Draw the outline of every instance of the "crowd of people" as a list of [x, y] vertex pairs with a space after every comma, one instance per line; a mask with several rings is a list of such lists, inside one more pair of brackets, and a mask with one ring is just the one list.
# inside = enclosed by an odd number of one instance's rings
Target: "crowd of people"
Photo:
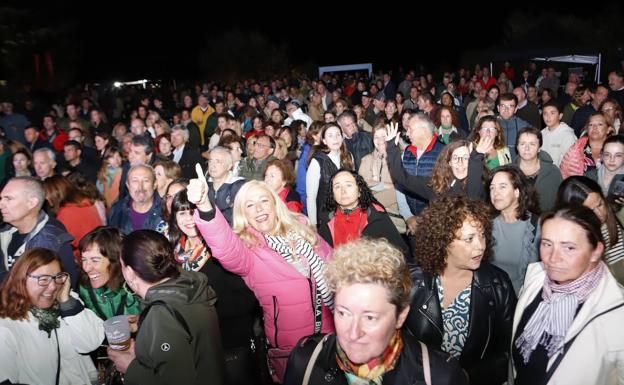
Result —
[[[320, 78], [249, 80], [228, 84], [209, 82], [182, 89], [138, 88], [69, 90], [63, 103], [42, 101], [23, 94], [1, 103], [0, 172], [0, 383], [5, 384], [322, 384], [624, 384], [624, 207], [624, 133], [620, 133], [624, 100], [624, 71], [614, 69], [600, 85], [532, 63], [518, 72], [507, 62], [494, 78], [487, 66], [442, 73], [440, 78], [415, 72], [323, 74]], [[132, 335], [125, 349], [116, 349], [106, 336], [104, 322], [117, 316], [126, 320]]]

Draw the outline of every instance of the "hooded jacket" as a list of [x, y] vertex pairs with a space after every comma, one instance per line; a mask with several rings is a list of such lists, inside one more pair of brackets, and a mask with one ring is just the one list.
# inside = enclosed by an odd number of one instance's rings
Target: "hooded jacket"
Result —
[[151, 287], [147, 292], [143, 301], [135, 347], [136, 358], [130, 364], [125, 375], [125, 385], [139, 384], [206, 384], [217, 385], [222, 384], [223, 359], [218, 322], [215, 306], [217, 299], [216, 294], [209, 285], [205, 275], [197, 272], [182, 271], [180, 276]]
[[[16, 251], [15, 256], [20, 256], [26, 251], [36, 247], [40, 247], [48, 249], [58, 253], [61, 258], [63, 271], [69, 273], [73, 288], [77, 287], [78, 279], [78, 273], [71, 246], [71, 243], [74, 239], [66, 230], [62, 223], [48, 216], [44, 211], [40, 211], [37, 219], [37, 223], [32, 231], [28, 234], [20, 248]], [[18, 229], [7, 223], [0, 230], [0, 249], [2, 261], [0, 264], [0, 283], [8, 273], [8, 248], [13, 235]]]

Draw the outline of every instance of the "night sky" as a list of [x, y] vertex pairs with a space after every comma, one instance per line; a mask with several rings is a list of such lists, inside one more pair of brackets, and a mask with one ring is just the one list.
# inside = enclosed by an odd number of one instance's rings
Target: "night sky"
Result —
[[[173, 77], [202, 78], [204, 74], [201, 54], [206, 52], [210, 42], [228, 31], [237, 31], [245, 36], [256, 35], [265, 37], [268, 44], [278, 47], [286, 54], [289, 66], [308, 66], [373, 62], [377, 68], [396, 68], [400, 63], [409, 69], [423, 63], [428, 69], [457, 68], [465, 51], [483, 49], [500, 44], [513, 43], [508, 37], [514, 28], [509, 19], [519, 9], [510, 3], [465, 2], [471, 5], [458, 6], [448, 2], [410, 2], [408, 6], [390, 2], [373, 2], [371, 6], [340, 5], [336, 2], [258, 2], [246, 6], [239, 2], [208, 2], [193, 4], [175, 1], [166, 6], [155, 6], [153, 2], [142, 5], [131, 1], [123, 3], [98, 2], [64, 3], [50, 2], [37, 8], [16, 2], [11, 6], [29, 13], [29, 23], [64, 27], [62, 48], [55, 47], [55, 54], [63, 56], [58, 65], [63, 65], [63, 59], [74, 68], [76, 80], [93, 81], [103, 79], [131, 80], [143, 77]], [[591, 20], [594, 14], [604, 9], [591, 10], [587, 4], [582, 9], [570, 10], [570, 2], [549, 2], [548, 5], [522, 5], [528, 20], [545, 13], [564, 15]], [[573, 39], [564, 31], [549, 31], [541, 37], [538, 30], [526, 39], [533, 47], [547, 40], [553, 44]], [[614, 36], [612, 44], [622, 44], [622, 36]], [[207, 60], [229, 60], [211, 57]]]

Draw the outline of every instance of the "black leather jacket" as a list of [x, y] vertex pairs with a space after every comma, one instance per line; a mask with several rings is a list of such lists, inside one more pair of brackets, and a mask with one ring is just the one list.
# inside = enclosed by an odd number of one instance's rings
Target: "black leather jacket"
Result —
[[[394, 369], [386, 373], [383, 377], [383, 385], [425, 385], [421, 347], [417, 340], [408, 333], [402, 333], [404, 347]], [[336, 335], [332, 334], [327, 339], [313, 367], [309, 384], [347, 385], [346, 377], [338, 365], [336, 359]], [[283, 385], [301, 385], [307, 365], [315, 348], [321, 339], [323, 335], [313, 335], [300, 340], [290, 355], [284, 379]], [[429, 354], [432, 385], [465, 385], [467, 381], [456, 360], [448, 360], [444, 354], [429, 347], [428, 350]]]
[[[511, 282], [507, 274], [502, 270], [484, 261], [474, 273], [472, 284], [468, 335], [459, 361], [461, 366], [469, 375], [471, 384], [500, 384], [507, 380], [507, 369], [514, 311], [517, 299]], [[434, 277], [424, 273], [416, 265], [410, 268], [414, 285], [410, 310], [404, 327], [418, 339], [433, 347], [440, 347], [443, 339], [442, 313]]]

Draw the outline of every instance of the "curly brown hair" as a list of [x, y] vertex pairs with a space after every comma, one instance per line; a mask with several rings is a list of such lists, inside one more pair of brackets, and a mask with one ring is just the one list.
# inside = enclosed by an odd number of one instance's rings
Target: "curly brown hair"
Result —
[[414, 259], [425, 273], [432, 275], [441, 275], [447, 266], [446, 259], [448, 248], [456, 238], [465, 220], [469, 220], [482, 228], [485, 234], [486, 246], [484, 254], [484, 260], [488, 259], [492, 245], [492, 216], [490, 207], [483, 201], [470, 199], [466, 197], [442, 197], [432, 202], [417, 218], [417, 230], [415, 234], [417, 247], [414, 252]]
[[[455, 177], [452, 171], [450, 164], [453, 152], [460, 147], [466, 147], [470, 148], [470, 142], [464, 139], [460, 139], [451, 142], [442, 149], [437, 159], [432, 172], [430, 183], [431, 188], [438, 194], [442, 194], [448, 190], [451, 186], [451, 184]], [[462, 182], [465, 189], [467, 177]]]

